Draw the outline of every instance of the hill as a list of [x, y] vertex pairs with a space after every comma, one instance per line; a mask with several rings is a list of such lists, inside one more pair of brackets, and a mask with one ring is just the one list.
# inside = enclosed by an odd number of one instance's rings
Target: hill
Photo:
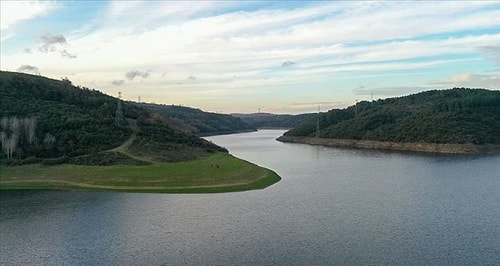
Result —
[[[500, 91], [495, 91], [480, 89], [455, 88], [448, 90], [434, 90], [406, 96], [369, 102], [364, 101], [344, 109], [336, 109], [323, 113], [301, 125], [285, 133], [281, 141], [291, 141], [290, 137], [317, 137], [323, 139], [340, 139], [374, 141], [396, 143], [426, 143], [435, 144], [500, 145]], [[353, 145], [351, 141], [349, 145]]]
[[140, 103], [138, 105], [160, 115], [165, 123], [171, 127], [180, 131], [201, 136], [224, 134], [249, 131], [255, 131], [256, 128], [236, 117], [230, 115], [207, 112], [194, 108], [171, 105], [163, 105], [147, 103]]
[[[77, 157], [91, 154], [95, 155], [118, 146], [134, 134], [135, 139], [130, 146], [130, 154], [142, 154], [146, 148], [150, 155], [160, 161], [177, 161], [197, 159], [210, 153], [225, 150], [200, 138], [174, 130], [157, 118], [151, 112], [132, 103], [124, 102], [95, 90], [73, 86], [68, 79], [55, 80], [39, 76], [9, 72], [0, 72], [0, 123], [2, 138], [2, 146], [9, 163], [20, 163], [40, 160], [56, 162], [55, 158], [62, 162], [71, 161], [78, 162]], [[103, 163], [115, 157], [108, 154]]]
[[264, 113], [242, 114], [235, 113], [231, 115], [240, 119], [256, 128], [293, 128], [298, 126], [316, 116], [316, 114], [301, 114], [297, 115], [279, 114]]

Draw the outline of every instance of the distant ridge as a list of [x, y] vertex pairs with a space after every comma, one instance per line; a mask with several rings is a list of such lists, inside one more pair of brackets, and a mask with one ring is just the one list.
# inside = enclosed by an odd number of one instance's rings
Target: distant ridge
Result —
[[316, 116], [316, 114], [303, 114], [295, 115], [283, 114], [261, 113], [253, 113], [249, 114], [233, 113], [232, 116], [237, 117], [256, 128], [284, 128], [289, 129], [297, 126]]
[[146, 103], [140, 103], [138, 105], [158, 114], [163, 118], [165, 123], [171, 127], [186, 133], [194, 134], [201, 136], [224, 134], [240, 132], [255, 131], [255, 127], [245, 122], [241, 119], [227, 114], [221, 114], [203, 111], [199, 109], [175, 105], [166, 105]]

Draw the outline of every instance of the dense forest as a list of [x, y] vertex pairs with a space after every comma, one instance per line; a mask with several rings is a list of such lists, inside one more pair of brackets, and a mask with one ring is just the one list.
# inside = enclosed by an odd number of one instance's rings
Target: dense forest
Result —
[[455, 88], [447, 90], [433, 90], [407, 96], [374, 101], [370, 102], [364, 101], [344, 109], [335, 109], [317, 115], [303, 124], [285, 133], [286, 136], [304, 136], [325, 138], [408, 142], [471, 144], [500, 144], [500, 91], [480, 89]]
[[151, 147], [169, 146], [167, 151], [160, 151], [153, 149], [150, 153], [163, 155], [151, 156], [166, 161], [194, 159], [206, 153], [225, 150], [200, 138], [172, 129], [154, 113], [133, 103], [122, 101], [95, 90], [75, 86], [66, 78], [59, 80], [50, 79], [45, 77], [12, 72], [0, 71], [0, 128], [1, 162], [9, 164], [17, 164], [41, 162], [46, 163], [81, 162], [77, 158], [85, 158], [84, 162], [89, 161], [99, 164], [104, 163], [88, 159], [89, 154], [105, 158], [105, 164], [117, 156], [102, 153], [119, 146], [134, 134], [138, 136], [131, 145], [137, 153], [148, 153], [147, 147], [141, 147], [137, 143], [146, 143]]
[[254, 131], [256, 128], [236, 117], [230, 115], [207, 112], [198, 109], [187, 107], [172, 105], [163, 105], [147, 103], [142, 103], [138, 105], [161, 115], [164, 121], [171, 127], [184, 132], [204, 136], [211, 135], [232, 133], [246, 131]]
[[297, 115], [279, 114], [264, 113], [244, 114], [238, 114], [236, 113], [231, 115], [240, 118], [246, 123], [251, 125], [256, 128], [293, 128], [298, 126], [309, 120], [313, 117], [318, 116], [315, 114], [301, 114]]

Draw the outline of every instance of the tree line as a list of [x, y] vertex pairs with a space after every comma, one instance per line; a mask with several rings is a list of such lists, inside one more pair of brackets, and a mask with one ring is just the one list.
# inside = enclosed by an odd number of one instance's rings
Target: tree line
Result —
[[286, 133], [291, 136], [317, 136], [327, 138], [373, 140], [381, 141], [443, 143], [500, 144], [500, 92], [482, 89], [455, 88], [447, 90], [434, 90], [406, 96], [368, 102], [364, 101], [344, 109], [335, 109], [319, 114], [314, 118]]

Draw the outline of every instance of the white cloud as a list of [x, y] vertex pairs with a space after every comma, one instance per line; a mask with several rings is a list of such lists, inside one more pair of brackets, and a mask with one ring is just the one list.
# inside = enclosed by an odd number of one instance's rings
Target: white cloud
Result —
[[478, 50], [483, 53], [484, 53], [486, 57], [492, 60], [498, 65], [500, 66], [500, 42], [499, 40], [499, 44], [495, 45], [483, 46], [478, 47]]
[[31, 19], [35, 17], [44, 15], [58, 8], [58, 4], [53, 1], [0, 1], [0, 29], [3, 31], [22, 21]]
[[462, 73], [458, 73], [448, 77], [446, 80], [430, 81], [429, 85], [441, 88], [465, 87], [470, 88], [485, 88], [489, 89], [500, 90], [500, 74], [490, 74], [492, 75], [480, 74]]
[[337, 108], [342, 108], [352, 104], [351, 102], [337, 101], [320, 101], [318, 102], [295, 102], [290, 104], [290, 107], [294, 110], [300, 112], [315, 110], [317, 111], [319, 107], [319, 111], [322, 112], [332, 109]]
[[[132, 34], [124, 34], [118, 29], [110, 29], [105, 24], [103, 30], [76, 40], [74, 45], [85, 52], [75, 51], [79, 55], [86, 52], [89, 59], [95, 55], [111, 63], [110, 67], [121, 65], [138, 65], [148, 67], [152, 65], [174, 65], [179, 68], [192, 67], [199, 67], [205, 71], [218, 71], [211, 66], [224, 64], [228, 69], [238, 65], [240, 69], [250, 69], [276, 66], [278, 61], [284, 62], [288, 58], [306, 58], [318, 65], [318, 59], [340, 62], [387, 60], [399, 60], [422, 56], [432, 56], [451, 51], [457, 53], [469, 51], [479, 41], [477, 36], [472, 36], [473, 40], [467, 44], [464, 37], [448, 40], [429, 41], [399, 40], [401, 36], [438, 33], [452, 28], [442, 26], [441, 22], [431, 26], [425, 20], [421, 20], [425, 13], [432, 11], [432, 18], [457, 22], [462, 20], [449, 16], [464, 13], [466, 8], [473, 9], [492, 3], [462, 3], [451, 5], [447, 3], [432, 3], [431, 7], [422, 4], [410, 3], [385, 3], [376, 5], [369, 2], [351, 3], [340, 2], [294, 10], [279, 10], [248, 12], [236, 12], [165, 24], [158, 22], [154, 29]], [[150, 14], [161, 22], [161, 17], [147, 6], [140, 9], [133, 2], [122, 6], [115, 4], [117, 10], [110, 13], [115, 21], [129, 21], [130, 11], [142, 12], [140, 18], [147, 22]], [[349, 42], [360, 40], [384, 40], [396, 37], [395, 42], [382, 44], [364, 44], [357, 47], [349, 46]], [[500, 10], [489, 11], [489, 26], [500, 25]], [[467, 17], [468, 21], [461, 29], [473, 28], [478, 25], [477, 21], [481, 14]], [[498, 34], [484, 37], [486, 43], [498, 42], [500, 38]], [[173, 10], [181, 10], [188, 9], [184, 4], [175, 3]], [[439, 8], [449, 8], [452, 14], [437, 12]], [[322, 21], [313, 20], [318, 16], [327, 16]], [[342, 15], [329, 15], [333, 9]], [[390, 31], [390, 27], [398, 27], [398, 31]], [[128, 22], [118, 28], [127, 28]], [[457, 23], [445, 23], [452, 26]], [[392, 12], [399, 8], [400, 12]]]
[[391, 86], [389, 87], [362, 87], [354, 89], [353, 92], [354, 94], [362, 96], [367, 96], [369, 95], [376, 98], [384, 97], [388, 97], [401, 96], [419, 92], [433, 89], [431, 87], [413, 86]]

